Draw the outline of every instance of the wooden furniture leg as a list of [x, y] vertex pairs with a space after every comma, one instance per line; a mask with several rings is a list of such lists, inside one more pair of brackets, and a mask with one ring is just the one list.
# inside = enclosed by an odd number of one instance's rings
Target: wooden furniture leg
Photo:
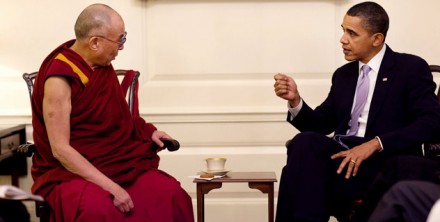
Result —
[[222, 183], [220, 182], [212, 182], [210, 183], [197, 183], [197, 221], [200, 222], [204, 222], [204, 195], [208, 193], [212, 190], [215, 189], [221, 188], [222, 187]]
[[262, 193], [267, 193], [268, 195], [268, 220], [269, 222], [273, 222], [274, 220], [274, 186], [273, 182], [268, 183], [264, 182], [249, 182], [249, 188], [256, 189], [260, 190]]

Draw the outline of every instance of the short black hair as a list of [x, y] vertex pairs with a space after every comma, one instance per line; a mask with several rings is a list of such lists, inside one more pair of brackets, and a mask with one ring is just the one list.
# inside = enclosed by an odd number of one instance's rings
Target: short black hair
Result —
[[387, 13], [382, 6], [374, 2], [367, 1], [357, 4], [353, 6], [348, 10], [346, 14], [350, 16], [357, 17], [361, 17], [363, 21], [362, 23], [365, 29], [367, 29], [371, 34], [378, 33], [382, 34], [386, 37], [389, 26], [389, 18]]

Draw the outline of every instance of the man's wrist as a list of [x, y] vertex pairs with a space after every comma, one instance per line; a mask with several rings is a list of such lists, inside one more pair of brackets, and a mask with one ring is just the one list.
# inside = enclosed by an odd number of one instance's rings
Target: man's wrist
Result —
[[289, 106], [292, 108], [294, 108], [298, 106], [301, 100], [301, 99], [299, 96], [297, 99], [289, 100]]
[[375, 141], [376, 139], [379, 145], [376, 151], [378, 152], [382, 152], [384, 149], [381, 141], [379, 137], [377, 136], [375, 137]]
[[288, 104], [288, 108], [290, 115], [290, 121], [291, 121], [297, 116], [301, 109], [303, 104], [302, 100], [300, 98], [300, 100], [299, 104], [295, 107], [291, 107], [291, 105], [289, 101]]

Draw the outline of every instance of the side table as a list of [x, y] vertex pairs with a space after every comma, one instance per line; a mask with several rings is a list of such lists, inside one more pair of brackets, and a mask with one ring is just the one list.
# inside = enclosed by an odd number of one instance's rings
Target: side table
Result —
[[27, 161], [26, 156], [22, 155], [14, 155], [14, 151], [20, 144], [24, 144], [26, 141], [26, 136], [25, 125], [6, 125], [0, 124], [0, 175], [10, 175], [12, 184], [13, 185], [19, 187], [19, 177], [27, 175]]
[[224, 177], [211, 180], [211, 181], [196, 178], [192, 181], [197, 184], [197, 222], [204, 222], [204, 195], [209, 193], [211, 190], [221, 188], [223, 183], [248, 183], [249, 188], [256, 189], [260, 190], [263, 193], [268, 193], [268, 222], [274, 222], [274, 182], [277, 182], [275, 172], [230, 172]]

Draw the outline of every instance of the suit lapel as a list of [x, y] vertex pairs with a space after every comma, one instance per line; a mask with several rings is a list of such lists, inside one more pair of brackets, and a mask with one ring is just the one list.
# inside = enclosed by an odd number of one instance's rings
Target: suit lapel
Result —
[[353, 62], [347, 74], [344, 78], [346, 79], [346, 82], [344, 82], [345, 86], [346, 87], [348, 91], [347, 92], [348, 95], [351, 95], [348, 101], [343, 103], [347, 105], [346, 110], [348, 111], [348, 115], [350, 119], [351, 111], [353, 106], [354, 98], [356, 91], [357, 83], [359, 76], [359, 62]]
[[387, 48], [383, 59], [380, 68], [377, 78], [375, 87], [370, 107], [368, 118], [367, 128], [367, 132], [370, 127], [374, 122], [377, 116], [380, 112], [383, 106], [382, 105], [387, 97], [388, 92], [390, 87], [388, 87], [391, 82], [395, 77], [395, 69], [393, 68], [395, 64], [394, 60], [395, 54], [387, 45]]
[[338, 110], [341, 119], [341, 123], [334, 132], [337, 134], [345, 134], [349, 127], [349, 122], [351, 118], [351, 113], [353, 105], [356, 88], [359, 75], [359, 62], [355, 61], [348, 64], [347, 69], [342, 72], [342, 76], [340, 77], [341, 81], [336, 81], [341, 85], [335, 86], [339, 89], [335, 95], [336, 100], [340, 106], [341, 110]]

